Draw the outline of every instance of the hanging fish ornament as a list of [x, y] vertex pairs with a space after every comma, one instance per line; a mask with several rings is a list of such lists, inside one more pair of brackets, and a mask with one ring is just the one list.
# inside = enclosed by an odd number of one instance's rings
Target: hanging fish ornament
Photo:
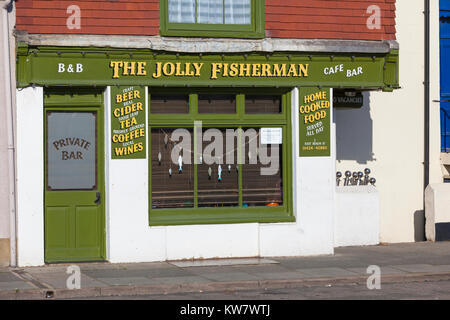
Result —
[[171, 178], [172, 174], [172, 170], [173, 169], [169, 168], [169, 175]]
[[231, 171], [231, 165], [228, 165], [228, 173], [232, 172]]
[[179, 155], [178, 160], [179, 169], [178, 169], [180, 174], [181, 172], [182, 174], [182, 160], [183, 162], [182, 157], [183, 156]]
[[158, 162], [160, 166], [161, 164], [162, 156], [160, 151], [158, 154]]
[[218, 170], [218, 181], [222, 181], [222, 168], [220, 164], [219, 163]]
[[208, 173], [209, 179], [211, 179], [212, 171], [211, 167], [208, 168]]
[[168, 142], [168, 135], [166, 134], [164, 138], [164, 143], [166, 148], [167, 148]]

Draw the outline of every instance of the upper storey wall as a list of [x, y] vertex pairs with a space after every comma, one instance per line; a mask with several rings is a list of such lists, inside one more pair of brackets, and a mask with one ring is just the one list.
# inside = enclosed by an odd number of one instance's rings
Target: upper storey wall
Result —
[[[322, 39], [372, 40], [395, 40], [395, 0], [265, 0], [265, 33], [267, 38]], [[33, 34], [86, 34], [109, 35], [133, 35], [154, 36], [159, 35], [159, 0], [97, 0], [93, 1], [41, 0], [18, 0], [16, 4], [17, 10], [17, 29]], [[71, 14], [67, 12], [67, 8], [72, 5], [77, 5], [81, 10], [81, 29], [68, 29], [67, 21]], [[366, 23], [375, 21], [370, 17], [375, 13], [367, 8], [376, 5], [380, 10], [380, 25], [376, 28], [369, 28]]]

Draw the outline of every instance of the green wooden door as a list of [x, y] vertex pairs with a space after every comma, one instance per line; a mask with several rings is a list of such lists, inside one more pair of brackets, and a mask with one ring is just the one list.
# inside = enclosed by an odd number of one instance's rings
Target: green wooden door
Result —
[[51, 108], [45, 110], [46, 151], [45, 156], [45, 262], [96, 261], [105, 260], [105, 225], [104, 202], [104, 170], [103, 109], [94, 107], [70, 108]]

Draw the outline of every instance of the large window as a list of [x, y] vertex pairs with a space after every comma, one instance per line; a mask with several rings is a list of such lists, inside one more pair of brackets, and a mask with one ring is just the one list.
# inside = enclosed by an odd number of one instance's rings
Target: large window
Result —
[[256, 89], [250, 89], [239, 92], [203, 90], [180, 91], [174, 90], [154, 90], [150, 88], [149, 100], [150, 147], [150, 225], [159, 225], [214, 223], [261, 222], [274, 222], [293, 221], [291, 202], [291, 180], [290, 93], [282, 90], [272, 91], [264, 89], [264, 95]]
[[169, 36], [233, 37], [240, 38], [264, 38], [264, 1], [260, 0], [160, 0], [160, 30], [162, 35]]

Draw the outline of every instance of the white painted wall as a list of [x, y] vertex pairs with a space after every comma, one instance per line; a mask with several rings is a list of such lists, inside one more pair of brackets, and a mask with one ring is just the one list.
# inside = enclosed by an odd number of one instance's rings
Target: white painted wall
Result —
[[7, 68], [4, 63], [6, 53], [4, 48], [6, 48], [8, 43], [4, 36], [5, 28], [7, 28], [6, 17], [6, 13], [3, 7], [5, 1], [0, 1], [0, 49], [0, 181], [3, 181], [0, 185], [0, 239], [4, 239], [9, 238], [10, 234], [9, 229], [10, 224], [9, 211], [9, 191], [8, 152], [7, 125], [7, 113], [6, 108], [10, 107], [7, 102], [6, 94], [10, 89], [8, 80], [5, 76], [5, 71]]
[[[380, 211], [381, 217], [380, 242], [411, 242], [420, 237], [419, 233], [423, 231], [423, 210], [424, 192], [423, 188], [424, 134], [424, 21], [422, 0], [396, 1], [397, 11], [397, 38], [400, 45], [400, 88], [392, 93], [376, 92], [364, 95], [364, 106], [358, 110], [335, 110], [337, 132], [337, 170], [344, 172], [347, 170], [360, 171], [367, 167], [372, 170], [372, 174], [377, 180], [377, 188], [380, 198]], [[432, 134], [431, 183], [439, 178], [439, 154], [435, 152], [439, 135], [436, 127], [439, 122], [438, 107], [432, 105]], [[433, 79], [431, 99], [439, 99], [436, 80]], [[432, 18], [435, 32], [437, 19], [434, 13]], [[433, 65], [433, 74], [439, 69], [434, 60]], [[433, 44], [432, 51], [436, 49], [436, 43]], [[438, 1], [432, 1], [434, 8]], [[436, 33], [433, 39], [436, 41]]]
[[34, 88], [28, 87], [29, 88], [19, 89], [16, 94], [17, 108], [20, 112], [17, 112], [17, 161], [17, 216], [18, 224], [17, 228], [18, 250], [18, 266], [35, 266], [44, 264], [44, 134], [43, 129], [44, 125], [43, 112], [43, 87], [38, 87]]
[[2, 183], [0, 185], [0, 265], [16, 265], [16, 254], [15, 197], [15, 184], [14, 169], [15, 165], [14, 156], [14, 147], [15, 143], [14, 130], [15, 85], [16, 81], [15, 72], [15, 38], [13, 34], [15, 23], [15, 10], [13, 5], [12, 10], [8, 11], [7, 7], [10, 1], [4, 0], [0, 0], [0, 180]]
[[436, 102], [440, 100], [440, 57], [439, 16], [439, 5], [438, 1], [430, 1], [430, 19], [431, 23], [430, 30], [431, 37], [430, 42], [431, 65], [430, 76], [430, 89], [431, 93], [430, 102], [430, 141], [430, 158], [431, 163], [430, 168], [430, 183], [425, 192], [426, 231], [426, 238], [431, 241], [435, 241], [435, 223], [446, 223], [450, 222], [450, 184], [443, 182], [443, 172], [441, 168], [440, 147], [440, 102]]
[[426, 210], [426, 238], [431, 241], [435, 241], [435, 224], [440, 223], [450, 223], [450, 183], [439, 183], [437, 184], [431, 184], [427, 187], [426, 192], [425, 202]]
[[378, 192], [376, 188], [372, 186], [339, 186], [336, 191], [336, 206], [335, 229], [335, 247], [345, 246], [368, 245], [375, 245], [379, 243], [379, 229], [380, 225], [379, 202]]
[[[335, 182], [334, 177], [335, 172], [334, 139], [333, 133], [330, 144], [332, 148], [330, 157], [299, 157], [299, 115], [298, 111], [299, 91], [296, 87], [292, 93], [292, 117], [293, 169], [293, 205], [297, 223], [277, 224], [260, 224], [260, 256], [281, 256], [329, 254], [334, 252], [333, 231]], [[330, 122], [333, 123], [332, 114]]]
[[[110, 159], [110, 130], [106, 129], [106, 146], [109, 162], [107, 171], [109, 210], [107, 221], [109, 262], [120, 262], [159, 261], [165, 260], [262, 256], [287, 256], [329, 254], [333, 253], [334, 176], [334, 157], [310, 158], [298, 158], [298, 91], [296, 88], [293, 92], [293, 124], [292, 133], [295, 147], [293, 151], [294, 175], [294, 207], [297, 223], [282, 223], [260, 224], [256, 223], [153, 227], [148, 227], [148, 148], [147, 159], [129, 160]], [[110, 127], [110, 110], [108, 90], [106, 100], [106, 118]]]
[[[293, 126], [292, 130], [294, 147], [293, 153], [294, 173], [294, 210], [297, 219], [296, 223], [264, 224], [257, 223], [156, 227], [148, 227], [148, 159], [124, 160], [112, 160], [110, 153], [110, 89], [105, 92], [105, 152], [107, 159], [105, 168], [107, 185], [106, 190], [107, 248], [108, 260], [112, 262], [129, 262], [156, 261], [197, 258], [312, 255], [333, 253], [334, 177], [334, 148], [330, 157], [310, 158], [298, 158], [298, 89], [293, 90]], [[44, 264], [44, 227], [43, 178], [44, 174], [43, 155], [43, 88], [26, 88], [17, 91], [18, 123], [17, 133], [18, 143], [17, 157], [18, 179], [18, 216], [19, 266], [38, 265]]]
[[[107, 120], [105, 128], [105, 144], [107, 157], [105, 162], [107, 166], [106, 180], [110, 184], [106, 186], [108, 203], [107, 208], [107, 222], [108, 260], [112, 262], [126, 262], [159, 261], [166, 260], [166, 229], [162, 227], [149, 227], [148, 212], [148, 159], [142, 159], [125, 160], [119, 159], [111, 159], [111, 130], [111, 120], [110, 91], [108, 87], [105, 102], [105, 116]], [[148, 109], [146, 103], [146, 115]]]
[[440, 27], [439, 16], [439, 1], [431, 1], [430, 2], [430, 184], [441, 183], [443, 182], [443, 173], [441, 169], [440, 149], [441, 145], [440, 128], [440, 104], [435, 101], [440, 101], [440, 38], [439, 31]]
[[[334, 148], [330, 157], [301, 158], [297, 156], [299, 152], [298, 103], [298, 89], [293, 90], [293, 120], [294, 208], [296, 223], [282, 223], [260, 224], [256, 223], [154, 227], [148, 226], [148, 159], [119, 160], [111, 159], [110, 150], [110, 134], [111, 120], [110, 90], [106, 89], [105, 98], [106, 209], [107, 257], [110, 262], [134, 262], [227, 257], [274, 256], [287, 256], [332, 254], [334, 245], [334, 218], [335, 166]], [[38, 87], [17, 90], [18, 125], [17, 130], [18, 147], [17, 151], [18, 197], [18, 249], [20, 266], [40, 265], [44, 264], [44, 225], [43, 180], [44, 176], [43, 89]]]

